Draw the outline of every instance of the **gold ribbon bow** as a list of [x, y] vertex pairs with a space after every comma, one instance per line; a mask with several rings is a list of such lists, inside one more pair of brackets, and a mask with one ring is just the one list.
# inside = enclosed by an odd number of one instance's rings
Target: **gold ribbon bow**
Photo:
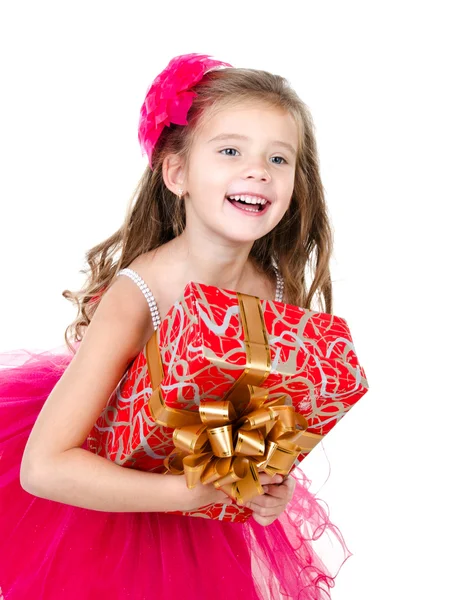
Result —
[[153, 335], [147, 346], [147, 357], [153, 393], [149, 400], [149, 407], [155, 422], [174, 429], [173, 438], [175, 449], [163, 462], [171, 474], [185, 474], [188, 488], [193, 488], [200, 482], [204, 484], [213, 483], [215, 487], [223, 490], [240, 505], [264, 493], [258, 477], [258, 471], [262, 470], [271, 475], [280, 474], [287, 476], [299, 454], [310, 452], [324, 436], [307, 432], [308, 421], [292, 407], [284, 405], [285, 396], [269, 401], [269, 389], [259, 387], [270, 374], [270, 352], [261, 305], [257, 297], [237, 293], [246, 349], [246, 369], [222, 401], [201, 401], [198, 412], [169, 408], [165, 404], [160, 387], [163, 376], [163, 368], [157, 338]]

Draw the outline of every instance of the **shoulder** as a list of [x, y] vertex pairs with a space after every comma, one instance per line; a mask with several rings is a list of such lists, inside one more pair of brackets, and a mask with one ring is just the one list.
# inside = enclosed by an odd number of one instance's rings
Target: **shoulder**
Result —
[[88, 329], [105, 332], [112, 329], [126, 338], [123, 344], [126, 348], [130, 359], [139, 353], [153, 333], [153, 325], [150, 310], [146, 298], [137, 284], [130, 278], [126, 276], [117, 276], [102, 297]]
[[129, 264], [129, 268], [135, 271], [145, 283], [152, 294], [161, 317], [165, 316], [172, 305], [181, 294], [182, 291], [178, 285], [178, 280], [175, 276], [175, 268], [174, 261], [171, 255], [171, 251], [166, 244], [157, 249], [143, 254], [138, 257]]

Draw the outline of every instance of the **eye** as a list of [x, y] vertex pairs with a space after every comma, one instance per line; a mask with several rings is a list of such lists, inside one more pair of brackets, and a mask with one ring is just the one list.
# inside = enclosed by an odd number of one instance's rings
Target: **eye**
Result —
[[276, 156], [271, 158], [275, 159], [279, 159], [284, 162], [283, 163], [281, 162], [277, 162], [274, 164], [278, 164], [279, 165], [285, 163], [287, 164], [287, 162], [283, 157], [279, 156]]
[[238, 152], [236, 149], [232, 148], [225, 148], [220, 151], [220, 152], [227, 156], [234, 156], [236, 155], [232, 153], [228, 154], [229, 153], [225, 154], [226, 151], [230, 151], [235, 153]]

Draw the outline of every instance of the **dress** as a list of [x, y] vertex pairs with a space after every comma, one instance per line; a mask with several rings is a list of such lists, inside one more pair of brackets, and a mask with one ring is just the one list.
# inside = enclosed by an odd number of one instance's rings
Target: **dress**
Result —
[[[30, 432], [43, 404], [72, 358], [72, 353], [65, 351], [36, 353], [21, 351], [0, 355], [0, 420], [0, 600], [180, 600], [186, 598], [193, 600], [325, 600], [329, 598], [334, 579], [345, 560], [351, 555], [339, 530], [331, 522], [323, 505], [309, 490], [310, 483], [299, 466], [291, 473], [298, 480], [294, 497], [282, 515], [268, 527], [261, 526], [252, 518], [242, 524], [166, 513], [109, 513], [80, 508], [32, 496], [21, 488], [19, 477], [22, 454]], [[118, 274], [129, 276], [145, 294], [151, 310], [154, 326], [158, 326], [156, 303], [146, 285], [135, 272], [126, 269]], [[129, 366], [123, 379], [133, 381], [142, 360], [141, 352]], [[93, 451], [87, 439], [83, 448]]]

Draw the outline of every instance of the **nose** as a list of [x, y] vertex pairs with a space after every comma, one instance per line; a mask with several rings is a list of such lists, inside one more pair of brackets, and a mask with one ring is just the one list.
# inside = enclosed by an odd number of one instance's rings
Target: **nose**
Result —
[[252, 179], [252, 180], [268, 182], [271, 180], [271, 176], [267, 169], [261, 161], [251, 161], [249, 165], [245, 169], [243, 177], [246, 179]]

